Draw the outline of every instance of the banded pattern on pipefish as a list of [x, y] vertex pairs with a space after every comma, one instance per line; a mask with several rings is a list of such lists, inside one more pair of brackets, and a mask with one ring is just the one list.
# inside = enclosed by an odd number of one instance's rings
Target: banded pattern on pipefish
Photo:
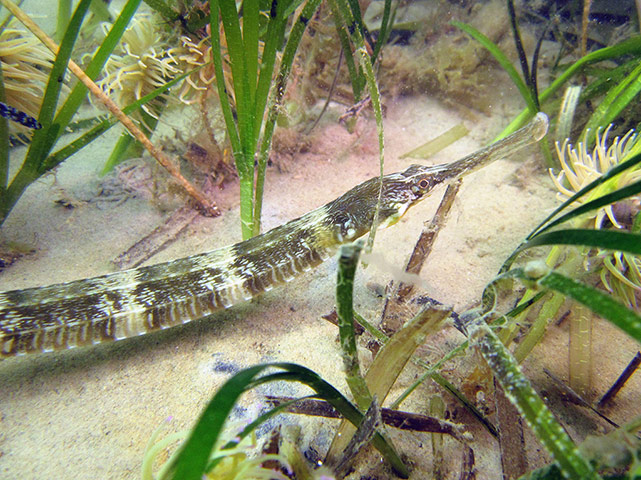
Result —
[[377, 207], [380, 181], [384, 187], [379, 209], [379, 221], [383, 224], [393, 224], [411, 207], [427, 196], [437, 185], [456, 179], [542, 138], [547, 130], [547, 117], [540, 113], [529, 125], [500, 141], [453, 163], [433, 166], [411, 165], [404, 171], [367, 180], [329, 203], [298, 218], [256, 237], [230, 246], [164, 263], [117, 272], [98, 277], [42, 287], [0, 292], [0, 356], [52, 351], [127, 338], [184, 323], [250, 299], [315, 267], [331, 256], [341, 244], [355, 240], [369, 232]]

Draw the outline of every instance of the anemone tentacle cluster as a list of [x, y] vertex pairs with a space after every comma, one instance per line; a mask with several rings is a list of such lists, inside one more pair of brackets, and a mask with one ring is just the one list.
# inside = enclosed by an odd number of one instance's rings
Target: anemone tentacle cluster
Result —
[[[181, 72], [177, 65], [177, 61], [168, 45], [168, 38], [157, 26], [149, 15], [140, 15], [135, 18], [123, 36], [117, 51], [110, 57], [105, 66], [105, 75], [99, 83], [100, 87], [111, 95], [118, 104], [123, 107], [143, 97], [173, 78]], [[143, 109], [150, 115], [156, 117], [159, 103], [155, 102], [151, 105], [144, 105]], [[166, 96], [162, 97], [165, 101], [170, 97]]]
[[[550, 168], [550, 175], [561, 196], [567, 199], [604, 174], [623, 160], [637, 140], [637, 135], [632, 129], [622, 137], [615, 137], [608, 146], [607, 138], [612, 126], [611, 125], [602, 132], [595, 135], [595, 148], [589, 153], [587, 146], [587, 137], [574, 148], [567, 138], [560, 147], [557, 141], [556, 150], [562, 168], [556, 176]], [[629, 305], [636, 307], [641, 293], [641, 259], [637, 256], [620, 252], [599, 251], [593, 258], [601, 262], [600, 275], [604, 287]], [[641, 204], [639, 197], [632, 197], [623, 202], [609, 205], [583, 217], [579, 226], [600, 229], [610, 226], [617, 229], [630, 229], [634, 219], [639, 213]], [[632, 168], [605, 182], [580, 199], [578, 203], [585, 203], [633, 183], [641, 179], [641, 169]]]
[[[249, 435], [242, 439], [235, 437], [236, 445], [230, 448], [224, 448], [232, 438], [230, 434], [234, 426], [226, 426], [212, 451], [209, 461], [219, 461], [209, 472], [203, 475], [203, 480], [241, 479], [246, 480], [289, 480], [289, 476], [276, 469], [264, 465], [269, 462], [279, 464], [286, 472], [293, 472], [292, 468], [286, 457], [281, 454], [266, 454], [260, 452], [255, 433]], [[181, 449], [175, 449], [172, 455], [163, 462], [162, 458], [171, 447], [179, 442], [184, 443], [190, 432], [186, 430], [169, 435], [164, 438], [158, 439], [164, 426], [160, 426], [152, 435], [147, 445], [143, 461], [142, 474], [142, 480], [152, 480], [165, 477], [165, 473]], [[155, 463], [163, 463], [158, 472], [154, 473], [154, 467]]]
[[[561, 194], [568, 198], [601, 176], [617, 164], [626, 156], [637, 137], [632, 129], [622, 137], [615, 137], [608, 146], [607, 138], [612, 126], [611, 124], [602, 134], [597, 132], [595, 146], [591, 154], [587, 148], [587, 137], [574, 148], [567, 138], [560, 147], [556, 142], [556, 150], [562, 169], [556, 176], [550, 168], [550, 174], [555, 185]], [[634, 169], [625, 172], [617, 178], [615, 182], [607, 183], [596, 188], [581, 201], [586, 202], [629, 184], [641, 178], [641, 171]], [[611, 205], [597, 211], [593, 216], [596, 228], [602, 228], [606, 216], [616, 228], [623, 228], [615, 216]]]
[[215, 81], [215, 75], [212, 61], [211, 42], [208, 36], [197, 41], [186, 35], [180, 37], [181, 45], [177, 54], [178, 59], [182, 69], [186, 72], [197, 67], [204, 67], [189, 75], [180, 86], [179, 100], [186, 104], [190, 104], [194, 103], [198, 93], [208, 92], [210, 85]]
[[[211, 63], [211, 48], [209, 38], [194, 39], [186, 35], [178, 37], [165, 29], [163, 24], [151, 15], [138, 15], [133, 20], [130, 26], [124, 34], [118, 50], [111, 56], [105, 67], [106, 74], [99, 83], [102, 89], [110, 94], [119, 105], [123, 107], [141, 98], [175, 78], [197, 67], [204, 67], [191, 74], [177, 86], [179, 101], [186, 104], [194, 103], [197, 93], [206, 92], [214, 79], [213, 69], [206, 66]], [[163, 103], [170, 101], [176, 97], [166, 93], [159, 99], [142, 107], [150, 115], [157, 118]]]

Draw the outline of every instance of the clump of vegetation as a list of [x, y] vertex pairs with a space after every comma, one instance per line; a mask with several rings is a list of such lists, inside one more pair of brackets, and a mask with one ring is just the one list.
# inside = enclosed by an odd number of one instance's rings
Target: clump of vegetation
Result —
[[[262, 480], [286, 480], [290, 478], [276, 468], [267, 467], [271, 461], [287, 472], [293, 472], [285, 456], [278, 454], [269, 454], [257, 455], [259, 451], [254, 431], [238, 441], [233, 440], [229, 432], [233, 429], [233, 425], [226, 425], [219, 435], [208, 459], [211, 466], [200, 478], [222, 480], [229, 479]], [[189, 431], [182, 431], [159, 439], [163, 426], [161, 426], [152, 435], [146, 449], [142, 467], [142, 480], [152, 480], [166, 478], [168, 469], [174, 464], [179, 450], [175, 450], [172, 456], [159, 463], [163, 464], [154, 473], [154, 464], [157, 463], [162, 453], [171, 446], [184, 441], [188, 437]], [[237, 433], [241, 433], [242, 429], [238, 429]]]
[[[117, 122], [121, 122], [130, 132], [201, 206], [204, 212], [215, 214], [217, 209], [202, 193], [183, 177], [170, 160], [154, 145], [127, 115], [160, 95], [181, 81], [192, 72], [173, 79], [121, 110], [94, 82], [113, 52], [138, 8], [140, 2], [131, 0], [126, 3], [104, 39], [87, 63], [83, 71], [71, 58], [91, 2], [88, 0], [80, 3], [70, 17], [58, 24], [66, 27], [61, 44], [57, 45], [21, 10], [9, 0], [2, 0], [2, 4], [39, 39], [48, 50], [58, 53], [46, 79], [42, 101], [35, 120], [39, 126], [35, 132], [24, 159], [13, 178], [9, 178], [10, 160], [8, 147], [0, 150], [0, 224], [4, 222], [13, 207], [29, 185], [100, 136]], [[79, 138], [64, 146], [59, 145], [60, 141], [86, 97], [88, 89], [112, 112], [113, 117], [101, 121]], [[62, 102], [63, 83], [59, 80], [66, 78], [67, 68], [80, 80]], [[4, 121], [0, 124], [0, 143], [8, 145], [8, 127]], [[4, 88], [0, 88], [0, 103], [5, 101]], [[44, 81], [40, 72], [39, 81]]]
[[[461, 31], [450, 27], [449, 22], [456, 18], [489, 34], [493, 42], [505, 49], [511, 40], [509, 34], [509, 20], [505, 15], [503, 2], [487, 2], [470, 9], [459, 8], [443, 1], [434, 6], [429, 2], [418, 2], [415, 8], [423, 9], [424, 21], [409, 26], [415, 30], [407, 45], [392, 45], [387, 48], [388, 53], [383, 60], [380, 80], [383, 91], [396, 95], [435, 93], [448, 105], [471, 107], [490, 115], [494, 98], [492, 91], [496, 81], [497, 70], [491, 55], [483, 46], [472, 40]], [[409, 7], [398, 7], [400, 11]]]

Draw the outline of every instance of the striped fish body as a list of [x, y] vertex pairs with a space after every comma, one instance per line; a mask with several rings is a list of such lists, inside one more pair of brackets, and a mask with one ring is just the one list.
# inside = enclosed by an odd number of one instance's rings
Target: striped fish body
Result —
[[[352, 241], [366, 234], [371, 227], [377, 207], [381, 179], [376, 177], [362, 183], [326, 205], [261, 235], [234, 245], [156, 265], [127, 270], [89, 279], [48, 286], [0, 293], [0, 356], [52, 351], [128, 338], [190, 321], [250, 299], [315, 267], [331, 256], [342, 243]], [[437, 185], [465, 174], [498, 157], [499, 145], [515, 147], [513, 137], [508, 137], [503, 142], [451, 164], [432, 167], [413, 165], [403, 172], [383, 176], [379, 220], [382, 224], [393, 223]], [[548, 121], [542, 117], [535, 126], [531, 125], [514, 134], [531, 142], [543, 137]]]

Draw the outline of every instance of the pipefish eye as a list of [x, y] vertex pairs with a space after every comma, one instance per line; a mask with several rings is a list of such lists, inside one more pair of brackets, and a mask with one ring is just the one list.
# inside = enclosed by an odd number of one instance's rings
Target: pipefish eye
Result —
[[412, 185], [411, 189], [413, 193], [418, 194], [420, 193], [423, 194], [427, 191], [430, 185], [429, 180], [425, 178], [422, 178]]
[[415, 179], [412, 183], [410, 189], [413, 194], [419, 197], [423, 196], [429, 191], [430, 183], [427, 178], [421, 178], [417, 180]]

